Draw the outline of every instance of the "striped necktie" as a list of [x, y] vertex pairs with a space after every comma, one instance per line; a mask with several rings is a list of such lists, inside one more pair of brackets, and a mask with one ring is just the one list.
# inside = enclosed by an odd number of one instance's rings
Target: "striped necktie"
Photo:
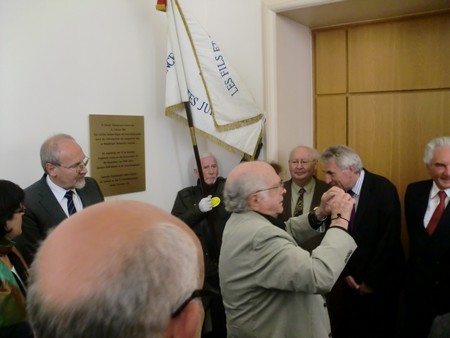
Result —
[[74, 192], [71, 190], [67, 190], [65, 194], [65, 198], [67, 199], [67, 207], [69, 216], [70, 216], [76, 213], [77, 211], [74, 204], [73, 200], [73, 196]]

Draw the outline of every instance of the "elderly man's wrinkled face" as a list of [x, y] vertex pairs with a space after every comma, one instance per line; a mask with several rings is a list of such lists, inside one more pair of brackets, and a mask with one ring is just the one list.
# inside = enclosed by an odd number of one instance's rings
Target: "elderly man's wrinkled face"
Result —
[[253, 194], [257, 194], [258, 199], [257, 210], [254, 210], [266, 215], [276, 217], [283, 212], [283, 201], [284, 195], [286, 191], [283, 186], [283, 182], [273, 169], [271, 170], [273, 171], [268, 173], [266, 183], [267, 181], [267, 186], [255, 191]]
[[[206, 184], [211, 185], [213, 185], [216, 181], [219, 174], [218, 166], [217, 163], [216, 159], [212, 156], [208, 156], [201, 159], [202, 170], [204, 178]], [[198, 174], [196, 170], [196, 172], [198, 178]]]
[[433, 156], [431, 162], [427, 167], [429, 173], [432, 178], [440, 190], [441, 189], [450, 189], [450, 147], [438, 147], [433, 151]]
[[73, 140], [64, 140], [59, 144], [60, 154], [60, 163], [57, 164], [53, 163], [47, 163], [47, 170], [52, 181], [59, 186], [65, 189], [82, 189], [85, 185], [85, 177], [88, 171], [86, 166], [89, 160], [85, 155], [81, 147]]
[[353, 167], [342, 169], [338, 167], [334, 158], [326, 161], [322, 163], [322, 169], [325, 175], [325, 182], [330, 185], [339, 187], [346, 191], [350, 190], [355, 184], [358, 178], [355, 174]]
[[288, 161], [291, 177], [296, 184], [300, 186], [304, 186], [310, 182], [316, 171], [317, 167], [317, 160], [313, 159], [311, 152], [308, 148], [302, 147], [296, 147], [292, 152]]

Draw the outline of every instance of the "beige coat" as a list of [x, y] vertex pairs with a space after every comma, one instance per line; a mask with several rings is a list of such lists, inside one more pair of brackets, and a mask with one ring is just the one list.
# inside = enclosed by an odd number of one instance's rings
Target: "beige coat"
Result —
[[356, 248], [356, 244], [352, 238], [345, 230], [338, 228], [329, 228], [321, 244], [311, 254], [299, 247], [293, 236], [299, 241], [316, 233], [309, 225], [306, 214], [287, 221], [287, 232], [275, 226], [264, 217], [253, 211], [237, 214], [232, 214], [225, 227], [219, 263], [219, 273], [223, 298], [227, 316], [228, 336], [238, 338], [252, 337], [257, 338], [324, 338], [330, 336], [330, 327], [326, 303], [323, 295], [329, 292], [352, 253]]

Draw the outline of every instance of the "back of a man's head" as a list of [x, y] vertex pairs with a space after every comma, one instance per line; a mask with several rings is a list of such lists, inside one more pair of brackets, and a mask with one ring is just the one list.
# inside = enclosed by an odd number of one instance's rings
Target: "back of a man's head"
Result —
[[[192, 302], [189, 310], [190, 317], [182, 313], [178, 318], [172, 318], [173, 312], [197, 289], [201, 288], [203, 283], [203, 260], [200, 245], [194, 233], [181, 221], [162, 210], [145, 203], [133, 201], [115, 201], [98, 204], [87, 208], [64, 221], [51, 232], [39, 249], [32, 267], [27, 299], [30, 321], [37, 336], [42, 338], [109, 337], [158, 337], [191, 326], [199, 333], [203, 315], [202, 305], [198, 299]], [[189, 317], [190, 325], [176, 323]]]

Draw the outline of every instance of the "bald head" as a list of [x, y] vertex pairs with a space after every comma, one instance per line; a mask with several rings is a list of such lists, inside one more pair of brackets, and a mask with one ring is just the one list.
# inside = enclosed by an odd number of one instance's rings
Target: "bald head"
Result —
[[[203, 283], [203, 256], [198, 239], [189, 227], [177, 218], [154, 206], [136, 201], [112, 201], [91, 206], [65, 220], [50, 233], [39, 250], [32, 267], [32, 275], [29, 291], [29, 308], [31, 320], [42, 337], [57, 337], [75, 330], [84, 337], [89, 337], [87, 333], [97, 327], [92, 336], [130, 336], [134, 331], [151, 332], [156, 338], [170, 321], [170, 313], [196, 289], [201, 288]], [[84, 328], [76, 329], [69, 324], [73, 320], [87, 324]], [[60, 321], [49, 319], [57, 315], [62, 316]]]
[[282, 203], [284, 191], [280, 177], [269, 163], [262, 161], [251, 161], [241, 163], [231, 170], [227, 178], [224, 190], [224, 197], [226, 209], [231, 212], [242, 212], [252, 210], [260, 212], [272, 216], [282, 212]]

